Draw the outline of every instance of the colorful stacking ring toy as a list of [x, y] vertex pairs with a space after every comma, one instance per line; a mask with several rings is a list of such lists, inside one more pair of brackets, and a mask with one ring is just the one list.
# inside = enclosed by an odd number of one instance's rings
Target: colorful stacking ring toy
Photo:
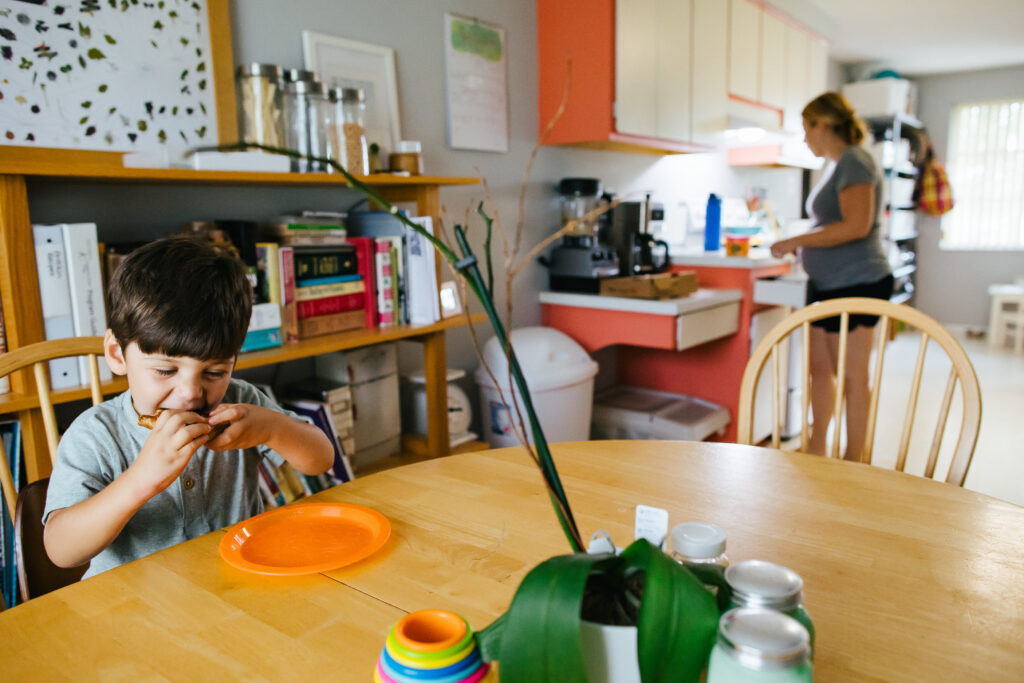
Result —
[[489, 664], [481, 660], [474, 633], [466, 620], [457, 614], [443, 610], [421, 610], [406, 615], [391, 628], [374, 673], [375, 683], [418, 683], [425, 680], [434, 683], [481, 683], [487, 680], [491, 669]]

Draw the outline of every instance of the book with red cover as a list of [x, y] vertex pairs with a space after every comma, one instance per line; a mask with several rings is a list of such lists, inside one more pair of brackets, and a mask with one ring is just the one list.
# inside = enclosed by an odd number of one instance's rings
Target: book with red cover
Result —
[[362, 276], [365, 287], [365, 296], [366, 328], [376, 327], [378, 318], [377, 299], [377, 290], [375, 278], [375, 254], [376, 250], [374, 238], [368, 237], [350, 237], [346, 240], [355, 246], [357, 259], [358, 273]]
[[297, 302], [299, 319], [344, 312], [364, 308], [365, 302], [365, 292], [339, 295]]

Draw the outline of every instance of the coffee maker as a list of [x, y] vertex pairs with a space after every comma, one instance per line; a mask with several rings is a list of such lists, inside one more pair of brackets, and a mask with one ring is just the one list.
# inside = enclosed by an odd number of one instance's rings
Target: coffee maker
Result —
[[606, 241], [616, 250], [621, 276], [643, 275], [667, 271], [670, 264], [668, 243], [654, 237], [660, 224], [664, 219], [664, 209], [662, 205], [651, 201], [649, 195], [642, 201], [623, 201], [612, 209], [606, 232]]
[[592, 214], [602, 206], [601, 182], [596, 178], [563, 178], [557, 186], [560, 196], [562, 227], [573, 221], [573, 226], [553, 249], [547, 259], [539, 259], [549, 268], [550, 286], [552, 290], [587, 293], [599, 293], [601, 278], [618, 276], [620, 268], [616, 250], [601, 241], [599, 227], [604, 223]]

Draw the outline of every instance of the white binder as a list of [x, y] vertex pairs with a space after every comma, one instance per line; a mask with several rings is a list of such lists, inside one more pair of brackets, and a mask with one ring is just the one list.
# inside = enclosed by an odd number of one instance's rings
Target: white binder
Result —
[[[34, 225], [33, 230], [45, 339], [51, 340], [75, 336], [72, 315], [68, 271], [61, 225], [44, 226]], [[70, 357], [50, 361], [51, 389], [57, 389], [78, 386], [82, 383], [76, 358]]]

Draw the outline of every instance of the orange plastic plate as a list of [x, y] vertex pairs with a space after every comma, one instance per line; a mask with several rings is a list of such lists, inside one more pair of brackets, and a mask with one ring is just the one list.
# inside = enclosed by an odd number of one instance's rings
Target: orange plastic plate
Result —
[[391, 528], [388, 519], [375, 510], [357, 505], [341, 503], [311, 503], [287, 506], [268, 511], [238, 523], [227, 532], [219, 547], [222, 558], [234, 567], [255, 573], [271, 575], [301, 575], [331, 570], [357, 562], [371, 555], [382, 547], [389, 537]]

